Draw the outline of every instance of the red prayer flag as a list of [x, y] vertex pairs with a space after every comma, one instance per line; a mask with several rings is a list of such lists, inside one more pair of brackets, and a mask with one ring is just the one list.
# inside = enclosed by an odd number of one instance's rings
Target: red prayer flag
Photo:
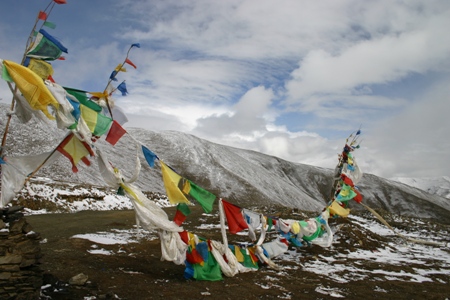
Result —
[[179, 234], [182, 240], [185, 244], [188, 244], [189, 242], [189, 235], [187, 231], [181, 231], [183, 232], [179, 232]]
[[182, 226], [180, 225], [186, 220], [187, 216], [182, 213], [181, 211], [177, 210], [174, 217], [174, 224], [175, 222], [178, 226]]
[[68, 2], [65, 0], [53, 0], [55, 3], [60, 4], [65, 4]]
[[356, 196], [352, 199], [358, 203], [361, 203], [363, 199], [363, 198], [359, 191], [355, 189], [354, 190], [355, 194], [356, 192]]
[[132, 66], [136, 69], [137, 68], [135, 64], [134, 64], [127, 58], [125, 61], [126, 63]]
[[352, 187], [354, 186], [354, 184], [352, 180], [344, 174], [341, 174], [341, 178], [345, 184], [346, 184]]
[[38, 19], [43, 20], [45, 21], [47, 18], [47, 14], [45, 12], [41, 11], [40, 11], [38, 15]]
[[115, 120], [113, 120], [113, 122], [107, 135], [106, 140], [108, 142], [114, 146], [118, 141], [126, 132], [126, 130]]
[[248, 228], [248, 224], [247, 223], [243, 217], [241, 210], [241, 208], [226, 201], [222, 200], [222, 204], [225, 212], [230, 233], [236, 234], [236, 233]]

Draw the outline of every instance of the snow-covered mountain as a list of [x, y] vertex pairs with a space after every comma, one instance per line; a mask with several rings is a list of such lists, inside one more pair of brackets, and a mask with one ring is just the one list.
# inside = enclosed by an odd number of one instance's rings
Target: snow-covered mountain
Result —
[[391, 178], [392, 180], [400, 182], [405, 184], [425, 191], [431, 194], [436, 194], [445, 198], [450, 199], [450, 177], [446, 176], [441, 177], [431, 178], [411, 178], [401, 177]]
[[[136, 152], [141, 156], [142, 168], [137, 185], [144, 191], [165, 193], [159, 165], [151, 168], [146, 164], [141, 152], [136, 146], [136, 140], [154, 152], [163, 161], [177, 171], [177, 173], [218, 196], [229, 200], [244, 207], [255, 207], [263, 205], [277, 204], [309, 211], [320, 211], [327, 203], [331, 187], [333, 170], [286, 161], [279, 158], [247, 150], [239, 149], [212, 143], [194, 136], [175, 131], [155, 132], [129, 127], [128, 132], [114, 147], [101, 139], [95, 143], [96, 147], [107, 155], [112, 164], [120, 169], [126, 177], [131, 175], [135, 168]], [[450, 223], [450, 201], [438, 195], [433, 195], [405, 184], [365, 174], [359, 185], [366, 205], [398, 214], [424, 218], [436, 218], [445, 223]], [[6, 154], [15, 156], [52, 150], [62, 139], [65, 132], [56, 128], [54, 124], [44, 124], [34, 121], [27, 124], [19, 124], [14, 117], [7, 142]], [[56, 163], [38, 172], [37, 176], [68, 182], [104, 185], [94, 159], [90, 167], [80, 165], [78, 173], [73, 173], [67, 160], [61, 157]], [[354, 156], [365, 155], [360, 149]], [[352, 206], [356, 209], [362, 209], [355, 202]], [[3, 125], [5, 116], [1, 115]], [[7, 109], [4, 105], [2, 111]]]

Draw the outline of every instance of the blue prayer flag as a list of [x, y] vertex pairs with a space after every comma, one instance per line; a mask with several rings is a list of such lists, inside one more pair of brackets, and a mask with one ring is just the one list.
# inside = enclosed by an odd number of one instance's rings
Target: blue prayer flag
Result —
[[145, 158], [147, 162], [150, 166], [150, 167], [154, 167], [154, 160], [159, 157], [147, 148], [144, 146], [142, 146], [142, 150]]

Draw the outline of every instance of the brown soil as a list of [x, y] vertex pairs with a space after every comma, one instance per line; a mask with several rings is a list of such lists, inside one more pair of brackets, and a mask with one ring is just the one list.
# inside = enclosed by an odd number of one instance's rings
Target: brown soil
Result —
[[[425, 266], [412, 264], [403, 266], [376, 263], [369, 260], [360, 260], [355, 264], [368, 270], [366, 278], [345, 283], [335, 282], [328, 277], [303, 270], [303, 266], [306, 262], [323, 261], [323, 254], [329, 257], [362, 249], [375, 251], [379, 248], [388, 247], [385, 238], [372, 234], [346, 219], [332, 220], [334, 228], [339, 228], [338, 237], [330, 249], [324, 249], [317, 246], [298, 248], [296, 261], [276, 260], [277, 264], [283, 267], [282, 271], [276, 271], [264, 266], [255, 272], [241, 274], [215, 282], [187, 280], [183, 277], [184, 267], [160, 259], [161, 252], [159, 240], [155, 238], [157, 233], [147, 233], [136, 243], [108, 245], [98, 245], [102, 248], [114, 251], [114, 255], [92, 254], [88, 252], [94, 243], [86, 239], [71, 238], [77, 234], [93, 233], [104, 231], [134, 229], [135, 220], [134, 211], [109, 211], [105, 212], [87, 211], [77, 213], [28, 216], [27, 220], [36, 232], [40, 233], [45, 242], [41, 244], [43, 257], [41, 261], [41, 267], [45, 274], [43, 284], [52, 285], [44, 290], [42, 299], [106, 299], [271, 299], [275, 298], [288, 299], [337, 299], [320, 291], [335, 291], [346, 299], [448, 299], [450, 293], [449, 278], [445, 275], [439, 274], [433, 275], [433, 282], [415, 282], [408, 280], [393, 280], [371, 271], [381, 269], [394, 272], [407, 271], [411, 268], [440, 268], [431, 262]], [[218, 217], [202, 215], [200, 209], [194, 209], [188, 220], [197, 220], [186, 224], [186, 229], [206, 238], [221, 240], [219, 229], [200, 229], [195, 227], [201, 224], [218, 224]], [[90, 278], [84, 286], [68, 285], [70, 278], [81, 273], [85, 274]], [[167, 209], [169, 214], [173, 215], [174, 209]], [[350, 258], [345, 264], [352, 264]], [[287, 218], [296, 216], [282, 215]]]

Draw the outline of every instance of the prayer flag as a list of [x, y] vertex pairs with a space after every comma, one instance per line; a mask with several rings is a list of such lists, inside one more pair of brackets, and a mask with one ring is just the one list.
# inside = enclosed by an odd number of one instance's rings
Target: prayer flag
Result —
[[74, 100], [70, 99], [70, 97], [66, 97], [68, 101], [69, 101], [73, 108], [73, 111], [71, 113], [77, 121], [80, 118], [81, 114], [80, 107], [80, 103]]
[[196, 185], [192, 182], [188, 180], [187, 179], [183, 187], [183, 191], [184, 193], [189, 195], [199, 202], [199, 203], [202, 207], [206, 213], [210, 213], [212, 210], [214, 202], [216, 198], [216, 196], [208, 191], [203, 189]]
[[352, 199], [358, 203], [361, 203], [363, 199], [363, 198], [359, 191], [355, 189], [354, 190], [355, 194], [356, 192], [356, 196]]
[[347, 217], [350, 211], [350, 210], [343, 207], [336, 201], [333, 201], [331, 205], [329, 206], [330, 212], [333, 215], [337, 215], [343, 217]]
[[188, 205], [185, 203], [179, 203], [177, 206], [177, 210], [175, 214], [173, 222], [174, 221], [179, 227], [184, 222], [186, 218], [191, 212]]
[[125, 61], [125, 62], [132, 66], [133, 66], [136, 70], [137, 66], [131, 62], [131, 59], [130, 61], [127, 57]]
[[65, 0], [54, 0], [55, 3], [60, 4], [65, 4], [68, 2]]
[[135, 47], [140, 48], [140, 43], [136, 43], [132, 44], [130, 48]]
[[116, 68], [115, 69], [116, 72], [121, 72], [119, 71], [125, 72], [127, 71], [125, 67], [123, 67], [123, 64], [118, 64]]
[[71, 88], [65, 87], [63, 88], [67, 91], [66, 92], [75, 97], [80, 103], [81, 104], [88, 107], [97, 112], [101, 112], [103, 109], [102, 107], [93, 101], [89, 100], [89, 98], [86, 91], [79, 90]]
[[54, 73], [52, 66], [52, 65], [47, 62], [43, 60], [31, 58], [28, 58], [28, 63], [27, 67], [35, 73], [42, 79], [46, 79]]
[[45, 21], [47, 18], [47, 14], [45, 12], [41, 11], [40, 11], [38, 15], [38, 19], [43, 20]]
[[344, 174], [341, 174], [341, 178], [344, 183], [352, 187], [354, 186], [354, 184], [352, 180]]
[[242, 214], [242, 209], [239, 207], [228, 202], [222, 199], [222, 203], [226, 217], [230, 233], [236, 234], [237, 233], [243, 230], [248, 228], [248, 225], [245, 220]]
[[178, 189], [178, 184], [181, 178], [181, 176], [176, 173], [165, 164], [164, 162], [160, 161], [162, 173], [163, 180], [169, 202], [172, 204], [185, 203], [190, 203], [179, 188]]
[[142, 146], [142, 150], [145, 158], [150, 167], [154, 167], [154, 162], [156, 158], [159, 158], [154, 153], [144, 146]]
[[78, 170], [77, 165], [80, 160], [84, 162], [85, 164], [89, 166], [91, 162], [87, 159], [87, 155], [94, 156], [94, 153], [91, 148], [87, 143], [80, 141], [72, 132], [59, 145], [56, 150], [61, 153], [69, 159], [72, 165], [72, 171], [76, 173]]
[[208, 259], [209, 260], [205, 261], [203, 265], [199, 264], [194, 264], [192, 265], [194, 269], [194, 279], [199, 280], [217, 281], [223, 279], [221, 270], [220, 266], [217, 262], [212, 253], [209, 250], [208, 255]]
[[106, 140], [108, 142], [114, 146], [118, 141], [126, 132], [126, 131], [115, 119], [114, 121], [113, 119], [112, 124], [107, 135]]
[[26, 55], [30, 57], [33, 57], [46, 60], [55, 60], [59, 58], [63, 52], [68, 53], [67, 49], [55, 38], [49, 34], [43, 29], [40, 29], [36, 37], [35, 41], [33, 45]]
[[110, 79], [113, 81], [119, 81], [115, 78], [118, 72], [119, 71], [114, 71], [116, 70], [112, 71], [111, 76], [110, 74]]
[[81, 116], [86, 123], [89, 128], [91, 132], [94, 136], [101, 136], [107, 132], [108, 132], [112, 122], [112, 119], [104, 115], [99, 113], [92, 109], [86, 106], [82, 105], [80, 105]]
[[122, 82], [117, 88], [122, 94], [122, 96], [126, 96], [128, 93], [125, 82]]
[[58, 109], [59, 104], [39, 76], [28, 68], [11, 61], [3, 60], [3, 64], [10, 78], [14, 81], [17, 87], [29, 104], [31, 108], [42, 111], [49, 119], [53, 120], [55, 119], [48, 110], [48, 106], [51, 105]]
[[186, 244], [190, 243], [189, 242], [189, 235], [187, 231], [185, 230], [186, 231], [179, 232], [180, 237], [182, 241]]
[[337, 197], [336, 196], [336, 200], [341, 201], [346, 201], [350, 200], [356, 196], [356, 194], [352, 188], [348, 185], [344, 183]]
[[42, 24], [45, 26], [49, 28], [54, 29], [56, 28], [56, 24], [51, 22], [46, 21]]

